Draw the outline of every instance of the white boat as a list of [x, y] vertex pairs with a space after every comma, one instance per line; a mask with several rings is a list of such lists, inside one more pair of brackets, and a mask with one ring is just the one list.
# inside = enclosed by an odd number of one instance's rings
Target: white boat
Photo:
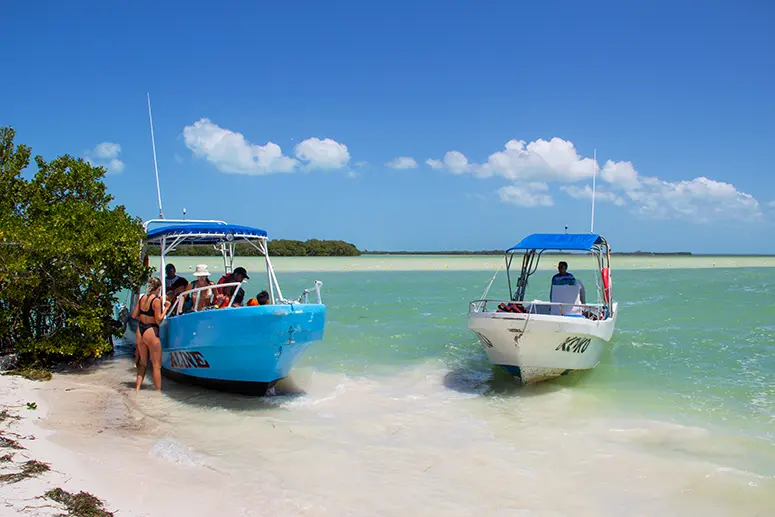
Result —
[[[597, 233], [584, 234], [532, 234], [505, 252], [506, 267], [510, 300], [487, 300], [487, 290], [481, 300], [472, 301], [469, 307], [468, 326], [478, 337], [485, 349], [492, 364], [500, 366], [526, 384], [534, 383], [558, 377], [574, 371], [593, 369], [598, 363], [615, 330], [618, 304], [613, 301], [610, 268], [610, 249], [605, 239]], [[582, 299], [588, 290], [580, 281], [565, 282], [565, 285], [551, 285], [550, 301], [535, 300], [529, 303], [524, 300], [529, 278], [536, 272], [541, 255], [547, 250], [584, 252], [591, 253], [596, 263], [595, 285], [597, 294], [597, 303], [583, 303]], [[513, 290], [510, 271], [514, 255], [523, 252], [521, 269]]]

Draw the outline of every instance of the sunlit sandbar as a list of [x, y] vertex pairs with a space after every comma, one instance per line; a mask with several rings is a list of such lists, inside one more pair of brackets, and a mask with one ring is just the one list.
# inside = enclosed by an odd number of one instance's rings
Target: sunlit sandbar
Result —
[[[273, 257], [273, 262], [276, 272], [291, 272], [320, 271], [327, 272], [348, 271], [471, 271], [496, 270], [504, 264], [504, 256], [496, 255], [364, 255], [357, 257]], [[708, 268], [775, 267], [775, 256], [695, 256], [675, 255], [647, 256], [613, 255], [612, 262], [618, 270], [627, 269], [685, 269]], [[196, 264], [206, 263], [211, 271], [223, 273], [223, 264], [220, 257], [181, 257], [169, 257], [170, 262], [174, 263], [180, 273], [184, 274], [193, 270]], [[591, 257], [580, 255], [563, 255], [562, 260], [568, 261], [574, 270], [591, 269], [595, 266]], [[242, 257], [239, 264], [253, 271], [263, 270], [262, 258], [254, 257]], [[559, 255], [545, 255], [539, 269], [554, 269], [560, 257]]]

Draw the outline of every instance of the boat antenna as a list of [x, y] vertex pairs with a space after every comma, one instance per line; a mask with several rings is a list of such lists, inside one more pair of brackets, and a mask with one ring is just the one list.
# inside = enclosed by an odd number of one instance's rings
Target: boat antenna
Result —
[[596, 148], [592, 156], [592, 222], [589, 229], [589, 233], [595, 233], [595, 191], [597, 176], [597, 150]]
[[159, 218], [164, 219], [162, 207], [162, 203], [159, 183], [159, 179], [154, 136], [152, 117], [151, 109], [151, 105], [149, 93], [147, 93], [148, 109], [149, 113], [150, 127], [152, 143], [153, 154], [156, 183], [158, 200], [159, 212]]

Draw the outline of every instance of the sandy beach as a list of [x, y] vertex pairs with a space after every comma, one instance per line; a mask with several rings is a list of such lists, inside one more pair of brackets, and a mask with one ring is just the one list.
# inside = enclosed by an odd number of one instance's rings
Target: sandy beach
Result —
[[[263, 513], [246, 513], [218, 497], [229, 486], [229, 477], [204, 466], [196, 466], [175, 457], [175, 447], [159, 451], [158, 440], [162, 437], [148, 420], [132, 406], [139, 400], [162, 396], [149, 388], [137, 395], [127, 387], [122, 395], [113, 388], [78, 382], [78, 374], [55, 375], [51, 381], [43, 382], [30, 381], [16, 376], [0, 376], [0, 406], [20, 418], [3, 421], [3, 435], [16, 440], [22, 449], [2, 448], [1, 454], [13, 454], [13, 461], [0, 465], [0, 474], [18, 472], [25, 461], [35, 460], [49, 464], [51, 471], [14, 483], [0, 483], [0, 515], [54, 516], [63, 514], [64, 507], [42, 496], [48, 491], [58, 487], [74, 494], [84, 490], [102, 500], [106, 510], [118, 516], [144, 517], [166, 515], [263, 515]], [[35, 402], [36, 410], [27, 409], [27, 402]]]
[[[100, 463], [104, 465], [104, 451], [99, 452], [101, 459], [97, 462], [55, 442], [52, 438], [54, 432], [41, 426], [49, 415], [49, 406], [46, 395], [58, 389], [73, 389], [56, 384], [31, 381], [19, 377], [3, 375], [0, 379], [0, 405], [10, 415], [0, 424], [3, 436], [16, 441], [18, 446], [2, 447], [2, 454], [12, 454], [12, 461], [0, 463], [0, 473], [7, 474], [21, 471], [24, 463], [30, 461], [38, 461], [49, 465], [50, 471], [17, 482], [0, 484], [2, 499], [1, 515], [61, 515], [66, 508], [43, 496], [48, 491], [59, 487], [73, 494], [83, 491], [95, 494], [116, 492], [115, 500], [105, 503], [108, 511], [122, 510], [120, 515], [142, 516], [115, 504], [119, 498], [118, 483], [108, 481], [115, 476], [100, 477], [99, 471]], [[27, 403], [34, 403], [35, 409], [28, 408]]]
[[[147, 387], [137, 395], [131, 388], [132, 362], [124, 357], [81, 372], [55, 375], [50, 382], [34, 382], [14, 377], [0, 376], [0, 404], [22, 418], [4, 424], [3, 434], [17, 440], [24, 449], [12, 451], [15, 464], [2, 467], [5, 474], [31, 458], [49, 464], [52, 471], [12, 484], [0, 484], [0, 515], [61, 515], [62, 507], [40, 497], [57, 486], [72, 493], [87, 491], [103, 501], [107, 510], [118, 516], [281, 516], [440, 515], [460, 517], [477, 514], [530, 516], [589, 515], [759, 516], [772, 502], [772, 478], [714, 463], [715, 451], [734, 454], [727, 440], [698, 427], [640, 418], [590, 418], [583, 413], [595, 412], [595, 396], [582, 390], [544, 385], [525, 398], [484, 399], [470, 388], [448, 388], [451, 382], [481, 384], [473, 373], [454, 381], [433, 363], [413, 367], [393, 378], [372, 379], [300, 369], [297, 374], [308, 393], [301, 398], [278, 397], [273, 401], [213, 394], [167, 382], [162, 395]], [[35, 410], [25, 409], [28, 401], [38, 404]]]

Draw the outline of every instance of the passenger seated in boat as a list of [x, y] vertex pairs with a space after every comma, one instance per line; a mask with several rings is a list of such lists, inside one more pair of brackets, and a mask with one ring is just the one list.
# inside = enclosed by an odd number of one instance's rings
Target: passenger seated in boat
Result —
[[252, 306], [267, 305], [269, 302], [269, 294], [264, 290], [259, 293], [256, 297], [249, 300], [247, 304], [248, 306]]
[[171, 304], [174, 304], [177, 297], [187, 289], [188, 285], [188, 281], [184, 278], [178, 276], [176, 281], [172, 285], [170, 289], [166, 293], [167, 300], [169, 300]]
[[[212, 304], [214, 294], [213, 289], [208, 289], [189, 294], [186, 298], [186, 303], [184, 306], [184, 312], [188, 312], [192, 310], [200, 311]], [[196, 280], [187, 286], [186, 290], [190, 290], [216, 285], [209, 278], [209, 272], [206, 264], [197, 264], [194, 274]], [[198, 296], [198, 303], [195, 309], [194, 306]]]
[[572, 274], [567, 271], [568, 263], [562, 260], [558, 264], [558, 273], [552, 277], [550, 295], [550, 302], [555, 303], [566, 304], [568, 305], [552, 305], [550, 313], [553, 315], [582, 315], [582, 305], [586, 303], [583, 283], [575, 278]]
[[[234, 292], [236, 286], [228, 286], [216, 288], [217, 293], [215, 306], [219, 308], [227, 306]], [[229, 275], [222, 276], [219, 280], [218, 284], [241, 282], [249, 278], [246, 269], [242, 267], [238, 267]], [[237, 307], [241, 306], [243, 302], [245, 293], [243, 289], [240, 287], [236, 295], [232, 306]]]
[[181, 278], [176, 273], [176, 269], [174, 264], [170, 263], [165, 266], [165, 283], [166, 291], [172, 290], [172, 285]]

